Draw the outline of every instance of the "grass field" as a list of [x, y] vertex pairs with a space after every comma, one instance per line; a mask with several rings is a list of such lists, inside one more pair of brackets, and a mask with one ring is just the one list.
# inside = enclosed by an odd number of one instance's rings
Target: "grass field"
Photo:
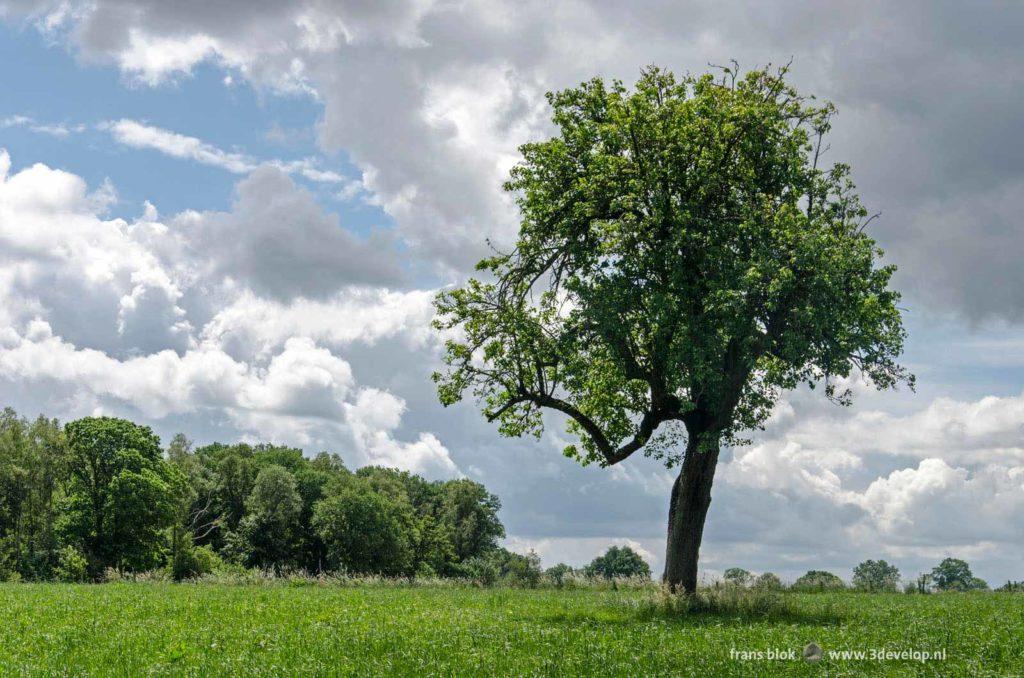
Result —
[[[649, 592], [631, 591], [303, 586], [299, 585], [125, 584], [94, 585], [0, 584], [0, 675], [105, 674], [271, 675], [290, 674], [367, 675], [697, 675], [709, 677], [735, 675], [1024, 675], [1024, 595], [994, 594], [903, 595], [833, 594], [784, 594], [782, 606], [771, 613], [669, 613]], [[828, 651], [876, 649], [946, 651], [945, 660], [926, 661], [831, 658]], [[739, 660], [735, 651], [796, 650], [797, 660]], [[821, 644], [827, 655], [816, 665], [803, 662], [799, 652], [810, 640]]]

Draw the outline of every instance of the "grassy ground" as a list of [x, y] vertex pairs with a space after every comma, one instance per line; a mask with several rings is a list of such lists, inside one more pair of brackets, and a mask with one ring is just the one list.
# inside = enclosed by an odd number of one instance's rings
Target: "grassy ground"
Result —
[[[437, 588], [126, 584], [84, 585], [0, 584], [0, 675], [104, 674], [270, 675], [291, 674], [366, 675], [697, 675], [707, 677], [737, 675], [994, 675], [1024, 675], [1024, 596], [999, 594], [901, 595], [833, 594], [783, 594], [783, 606], [767, 617], [758, 613], [673, 613], [652, 602], [651, 592], [628, 591]], [[921, 661], [829, 658], [828, 650], [876, 650], [946, 650], [946, 660]], [[734, 651], [796, 650], [797, 660], [739, 660]], [[807, 664], [799, 652], [810, 640], [821, 644], [827, 655], [818, 665]]]

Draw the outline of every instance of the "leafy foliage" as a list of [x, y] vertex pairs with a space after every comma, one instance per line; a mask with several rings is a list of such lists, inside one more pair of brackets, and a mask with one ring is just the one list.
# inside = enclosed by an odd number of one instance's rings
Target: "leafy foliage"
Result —
[[754, 575], [743, 568], [734, 567], [726, 570], [723, 575], [725, 581], [734, 585], [741, 586], [748, 586], [754, 581]]
[[649, 565], [637, 552], [628, 546], [611, 546], [603, 555], [596, 558], [584, 569], [588, 575], [602, 577], [609, 579], [624, 577], [633, 577], [650, 578], [651, 572]]
[[810, 592], [815, 591], [820, 592], [841, 590], [845, 588], [845, 584], [841, 578], [831, 572], [818, 570], [810, 570], [795, 581], [791, 588], [796, 591], [801, 591]]
[[772, 591], [776, 591], [784, 589], [781, 579], [773, 573], [769, 572], [765, 572], [756, 578], [753, 585], [757, 588]]
[[498, 517], [501, 502], [478, 483], [465, 479], [436, 482], [393, 469], [370, 466], [351, 473], [337, 455], [323, 453], [308, 459], [299, 449], [269, 445], [207, 445], [196, 449], [183, 434], [173, 437], [165, 454], [152, 430], [119, 418], [86, 418], [65, 425], [43, 418], [30, 423], [8, 408], [0, 414], [0, 579], [93, 580], [160, 567], [176, 580], [198, 576], [224, 566], [255, 567], [282, 573], [295, 569], [317, 572], [332, 570], [355, 574], [465, 576], [468, 562], [487, 557], [496, 564], [498, 575], [531, 581], [540, 565], [528, 557], [504, 553], [496, 543], [506, 533]]
[[974, 576], [968, 564], [964, 560], [953, 558], [946, 558], [933, 569], [931, 575], [934, 588], [940, 591], [960, 591], [989, 589], [986, 582]]
[[184, 481], [177, 469], [163, 462], [159, 440], [150, 429], [125, 420], [106, 417], [89, 417], [69, 423], [65, 428], [68, 446], [69, 486], [64, 512], [63, 530], [68, 542], [80, 549], [87, 558], [89, 575], [95, 579], [100, 577], [106, 568], [137, 570], [156, 566], [165, 531], [175, 517], [175, 497]]
[[894, 267], [876, 265], [881, 251], [864, 230], [869, 216], [857, 197], [846, 166], [819, 167], [820, 150], [835, 108], [815, 104], [785, 83], [785, 70], [679, 77], [650, 67], [630, 92], [622, 83], [597, 80], [549, 96], [558, 136], [520, 147], [522, 158], [505, 187], [515, 195], [522, 217], [516, 248], [480, 262], [478, 269], [487, 276], [438, 296], [439, 329], [459, 331], [447, 344], [447, 371], [434, 374], [441, 401], [448, 406], [471, 392], [504, 435], [540, 434], [543, 408], [563, 413], [583, 448], [571, 444], [564, 453], [585, 463], [615, 464], [640, 449], [672, 465], [678, 461], [677, 442], [685, 432], [736, 441], [740, 433], [761, 426], [781, 389], [823, 383], [827, 397], [848, 404], [850, 391], [836, 391], [836, 379], [858, 372], [882, 389], [912, 378], [896, 362], [904, 341], [897, 294], [888, 287]]
[[342, 569], [357, 574], [410, 575], [413, 571], [412, 534], [404, 528], [403, 511], [411, 511], [411, 506], [402, 507], [385, 495], [372, 491], [367, 485], [354, 484], [317, 503], [313, 516], [313, 526], [326, 545], [329, 567]]
[[883, 560], [873, 560], [869, 559], [856, 566], [853, 571], [852, 585], [859, 590], [871, 592], [892, 592], [898, 589], [900, 578], [900, 573], [899, 569]]

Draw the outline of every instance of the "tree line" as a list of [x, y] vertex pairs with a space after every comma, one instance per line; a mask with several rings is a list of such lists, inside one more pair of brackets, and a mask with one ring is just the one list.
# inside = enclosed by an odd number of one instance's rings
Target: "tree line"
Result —
[[276, 571], [341, 572], [357, 575], [460, 577], [491, 567], [501, 574], [540, 566], [497, 545], [506, 532], [498, 516], [501, 501], [481, 484], [468, 479], [430, 482], [415, 474], [377, 466], [349, 470], [338, 455], [324, 452], [307, 459], [299, 449], [263, 444], [211, 444], [195, 448], [183, 435], [176, 435], [165, 449], [150, 428], [116, 417], [88, 417], [64, 424], [42, 416], [30, 422], [8, 407], [0, 415], [0, 579], [98, 581], [111, 569], [124, 574], [166, 567], [176, 580], [202, 574], [224, 563]]
[[[855, 566], [849, 587], [840, 577], [830, 572], [821, 570], [810, 570], [793, 582], [788, 588], [793, 591], [810, 592], [823, 592], [850, 589], [867, 592], [896, 592], [900, 588], [901, 574], [898, 568], [884, 560], [869, 559]], [[913, 580], [904, 583], [903, 590], [907, 593], [922, 593], [954, 591], [989, 590], [988, 584], [973, 574], [968, 563], [960, 559], [948, 557], [944, 559], [928, 573], [923, 573]], [[778, 576], [770, 571], [757, 576], [742, 568], [734, 567], [724, 571], [723, 580], [728, 584], [743, 587], [752, 587], [778, 590], [785, 588]], [[1019, 583], [1009, 582], [998, 590], [1014, 591], [1020, 589]]]

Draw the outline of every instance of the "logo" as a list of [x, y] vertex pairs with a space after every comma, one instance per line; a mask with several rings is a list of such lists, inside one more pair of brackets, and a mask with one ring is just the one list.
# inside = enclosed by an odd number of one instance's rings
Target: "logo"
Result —
[[810, 663], [818, 663], [823, 657], [823, 650], [816, 642], [809, 642], [803, 649], [802, 653], [804, 660]]

